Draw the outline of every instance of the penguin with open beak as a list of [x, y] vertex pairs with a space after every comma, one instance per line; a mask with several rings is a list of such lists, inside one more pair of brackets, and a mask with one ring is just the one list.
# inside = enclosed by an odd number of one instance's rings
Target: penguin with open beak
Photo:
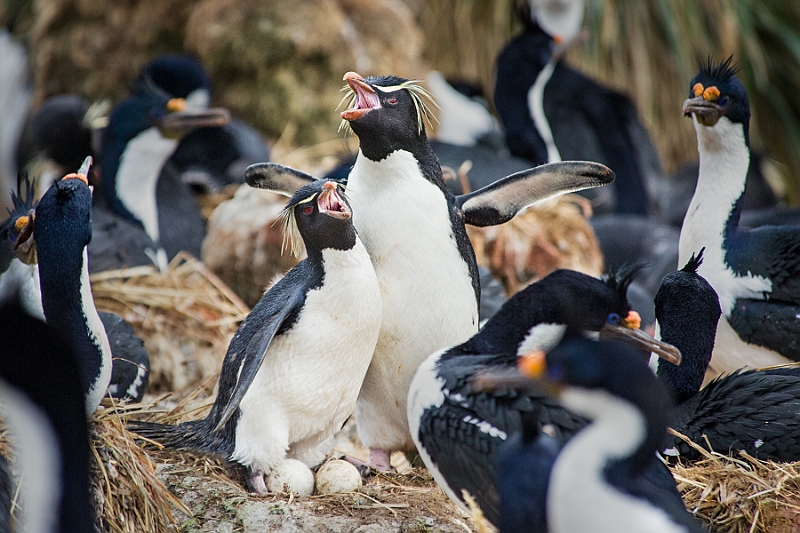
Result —
[[[414, 450], [406, 413], [407, 391], [418, 365], [430, 354], [442, 348], [464, 342], [477, 332], [480, 285], [475, 255], [466, 233], [465, 224], [487, 226], [506, 222], [527, 205], [564, 193], [611, 183], [615, 174], [602, 164], [579, 162], [552, 164], [516, 173], [470, 194], [455, 197], [446, 189], [440, 165], [426, 136], [424, 120], [428, 113], [429, 94], [415, 81], [391, 76], [365, 78], [351, 71], [344, 76], [348, 109], [341, 113], [344, 128], [352, 130], [359, 138], [359, 151], [348, 181], [349, 197], [355, 213], [354, 224], [372, 260], [381, 288], [383, 322], [375, 352], [354, 412], [360, 440], [371, 449], [369, 465], [381, 470], [390, 470], [389, 453], [395, 450]], [[311, 175], [272, 163], [249, 166], [245, 179], [251, 185], [290, 195], [301, 185], [315, 181]]]

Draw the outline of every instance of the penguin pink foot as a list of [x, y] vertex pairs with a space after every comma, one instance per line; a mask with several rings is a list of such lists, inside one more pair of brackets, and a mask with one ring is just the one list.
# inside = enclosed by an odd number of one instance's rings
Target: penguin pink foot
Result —
[[247, 484], [248, 491], [261, 495], [265, 495], [269, 493], [266, 484], [263, 470], [257, 470], [253, 471], [248, 471]]
[[375, 448], [370, 450], [370, 456], [367, 462], [345, 455], [339, 458], [355, 465], [362, 477], [369, 477], [374, 471], [381, 472], [396, 473], [397, 471], [390, 463], [390, 454], [383, 449]]

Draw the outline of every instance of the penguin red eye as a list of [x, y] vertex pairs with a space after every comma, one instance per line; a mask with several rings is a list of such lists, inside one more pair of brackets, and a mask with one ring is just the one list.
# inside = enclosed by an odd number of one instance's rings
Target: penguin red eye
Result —
[[308, 207], [304, 207], [303, 212], [304, 214], [308, 215], [312, 214], [314, 209], [313, 206], [306, 206]]
[[397, 99], [395, 98], [393, 98], [388, 101], [389, 104], [395, 104], [397, 103]]

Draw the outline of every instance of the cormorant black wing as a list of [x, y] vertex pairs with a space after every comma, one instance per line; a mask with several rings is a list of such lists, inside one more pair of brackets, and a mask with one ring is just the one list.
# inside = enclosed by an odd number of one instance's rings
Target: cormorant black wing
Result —
[[562, 194], [605, 185], [614, 181], [614, 172], [602, 164], [587, 162], [560, 162], [542, 165], [510, 175], [472, 193], [456, 197], [456, 204], [463, 214], [465, 223], [477, 226], [489, 226], [503, 223], [509, 220], [522, 209], [534, 203]]
[[794, 361], [800, 361], [800, 304], [794, 305], [772, 300], [737, 299], [728, 321], [732, 327], [743, 341], [770, 349]]

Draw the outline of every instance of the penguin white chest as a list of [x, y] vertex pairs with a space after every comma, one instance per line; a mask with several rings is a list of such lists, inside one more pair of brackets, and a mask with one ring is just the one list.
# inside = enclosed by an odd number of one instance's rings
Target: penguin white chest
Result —
[[439, 349], [464, 342], [476, 332], [478, 327], [478, 308], [468, 264], [464, 259], [455, 236], [445, 193], [423, 176], [416, 158], [409, 152], [397, 151], [377, 163], [360, 154], [349, 177], [348, 194], [354, 212], [354, 223], [373, 262], [380, 286], [383, 305], [383, 323], [373, 359], [363, 385], [356, 411], [360, 437], [366, 446], [393, 449], [412, 447], [406, 416], [406, 398], [411, 381], [418, 366], [427, 356]]
[[376, 276], [366, 251], [358, 241], [354, 249], [343, 251], [330, 249], [322, 250], [325, 272], [322, 286], [308, 291], [303, 307], [291, 329], [273, 340], [258, 372], [240, 404], [240, 418], [237, 425], [234, 458], [246, 465], [266, 471], [284, 458], [289, 449], [311, 450], [310, 454], [295, 456], [311, 466], [323, 458], [326, 451], [314, 449], [332, 436], [352, 413], [361, 384], [370, 362], [378, 336], [381, 320], [380, 292]]

